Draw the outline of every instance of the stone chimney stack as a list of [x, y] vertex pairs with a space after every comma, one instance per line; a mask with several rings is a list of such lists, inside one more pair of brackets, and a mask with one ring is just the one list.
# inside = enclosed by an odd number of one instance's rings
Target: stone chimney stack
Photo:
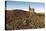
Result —
[[29, 6], [29, 12], [34, 12], [34, 8], [30, 8], [30, 4]]

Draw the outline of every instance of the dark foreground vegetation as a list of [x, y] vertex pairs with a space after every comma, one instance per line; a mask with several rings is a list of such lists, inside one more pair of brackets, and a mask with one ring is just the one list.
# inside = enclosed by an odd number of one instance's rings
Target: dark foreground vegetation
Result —
[[45, 27], [44, 20], [44, 14], [31, 13], [27, 12], [29, 11], [17, 10], [10, 10], [12, 11], [8, 10], [5, 10], [6, 15], [5, 13], [6, 16], [4, 17], [6, 17], [5, 20], [6, 18], [5, 22], [6, 20], [5, 25], [6, 25], [5, 28], [7, 30], [13, 30], [26, 29], [33, 29], [40, 28], [44, 28]]

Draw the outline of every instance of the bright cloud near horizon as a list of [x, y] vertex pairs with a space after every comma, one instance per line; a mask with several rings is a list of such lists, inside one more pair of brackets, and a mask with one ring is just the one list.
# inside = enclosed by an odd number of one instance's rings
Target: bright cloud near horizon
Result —
[[44, 3], [34, 2], [29, 2], [17, 1], [7, 1], [6, 8], [7, 6], [7, 10], [19, 9], [24, 9], [22, 10], [28, 11], [29, 7], [30, 4], [30, 8], [34, 8], [35, 10], [35, 12], [40, 13], [38, 12], [43, 13], [45, 12], [44, 7], [45, 6]]

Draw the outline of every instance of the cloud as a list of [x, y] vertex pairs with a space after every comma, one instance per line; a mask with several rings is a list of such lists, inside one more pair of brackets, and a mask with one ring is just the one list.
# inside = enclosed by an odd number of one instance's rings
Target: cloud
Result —
[[45, 9], [35, 9], [35, 12], [40, 13], [45, 13]]
[[[45, 9], [43, 9], [39, 8], [41, 9], [35, 8], [35, 12], [40, 13], [44, 13], [45, 11]], [[7, 10], [19, 9], [26, 10], [24, 11], [29, 11], [29, 9], [27, 8], [7, 8]]]
[[7, 6], [7, 10], [9, 10], [20, 9], [27, 11], [28, 11], [28, 8], [8, 8]]

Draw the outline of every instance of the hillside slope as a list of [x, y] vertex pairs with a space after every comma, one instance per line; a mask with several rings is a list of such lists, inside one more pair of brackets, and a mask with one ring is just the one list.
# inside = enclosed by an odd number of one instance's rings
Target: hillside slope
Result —
[[34, 13], [30, 13], [29, 11], [19, 10], [5, 10], [6, 16], [5, 15], [6, 19], [6, 30], [19, 29], [26, 29], [39, 28], [44, 28], [44, 17], [45, 16], [41, 15], [42, 16], [36, 15], [35, 11]]

